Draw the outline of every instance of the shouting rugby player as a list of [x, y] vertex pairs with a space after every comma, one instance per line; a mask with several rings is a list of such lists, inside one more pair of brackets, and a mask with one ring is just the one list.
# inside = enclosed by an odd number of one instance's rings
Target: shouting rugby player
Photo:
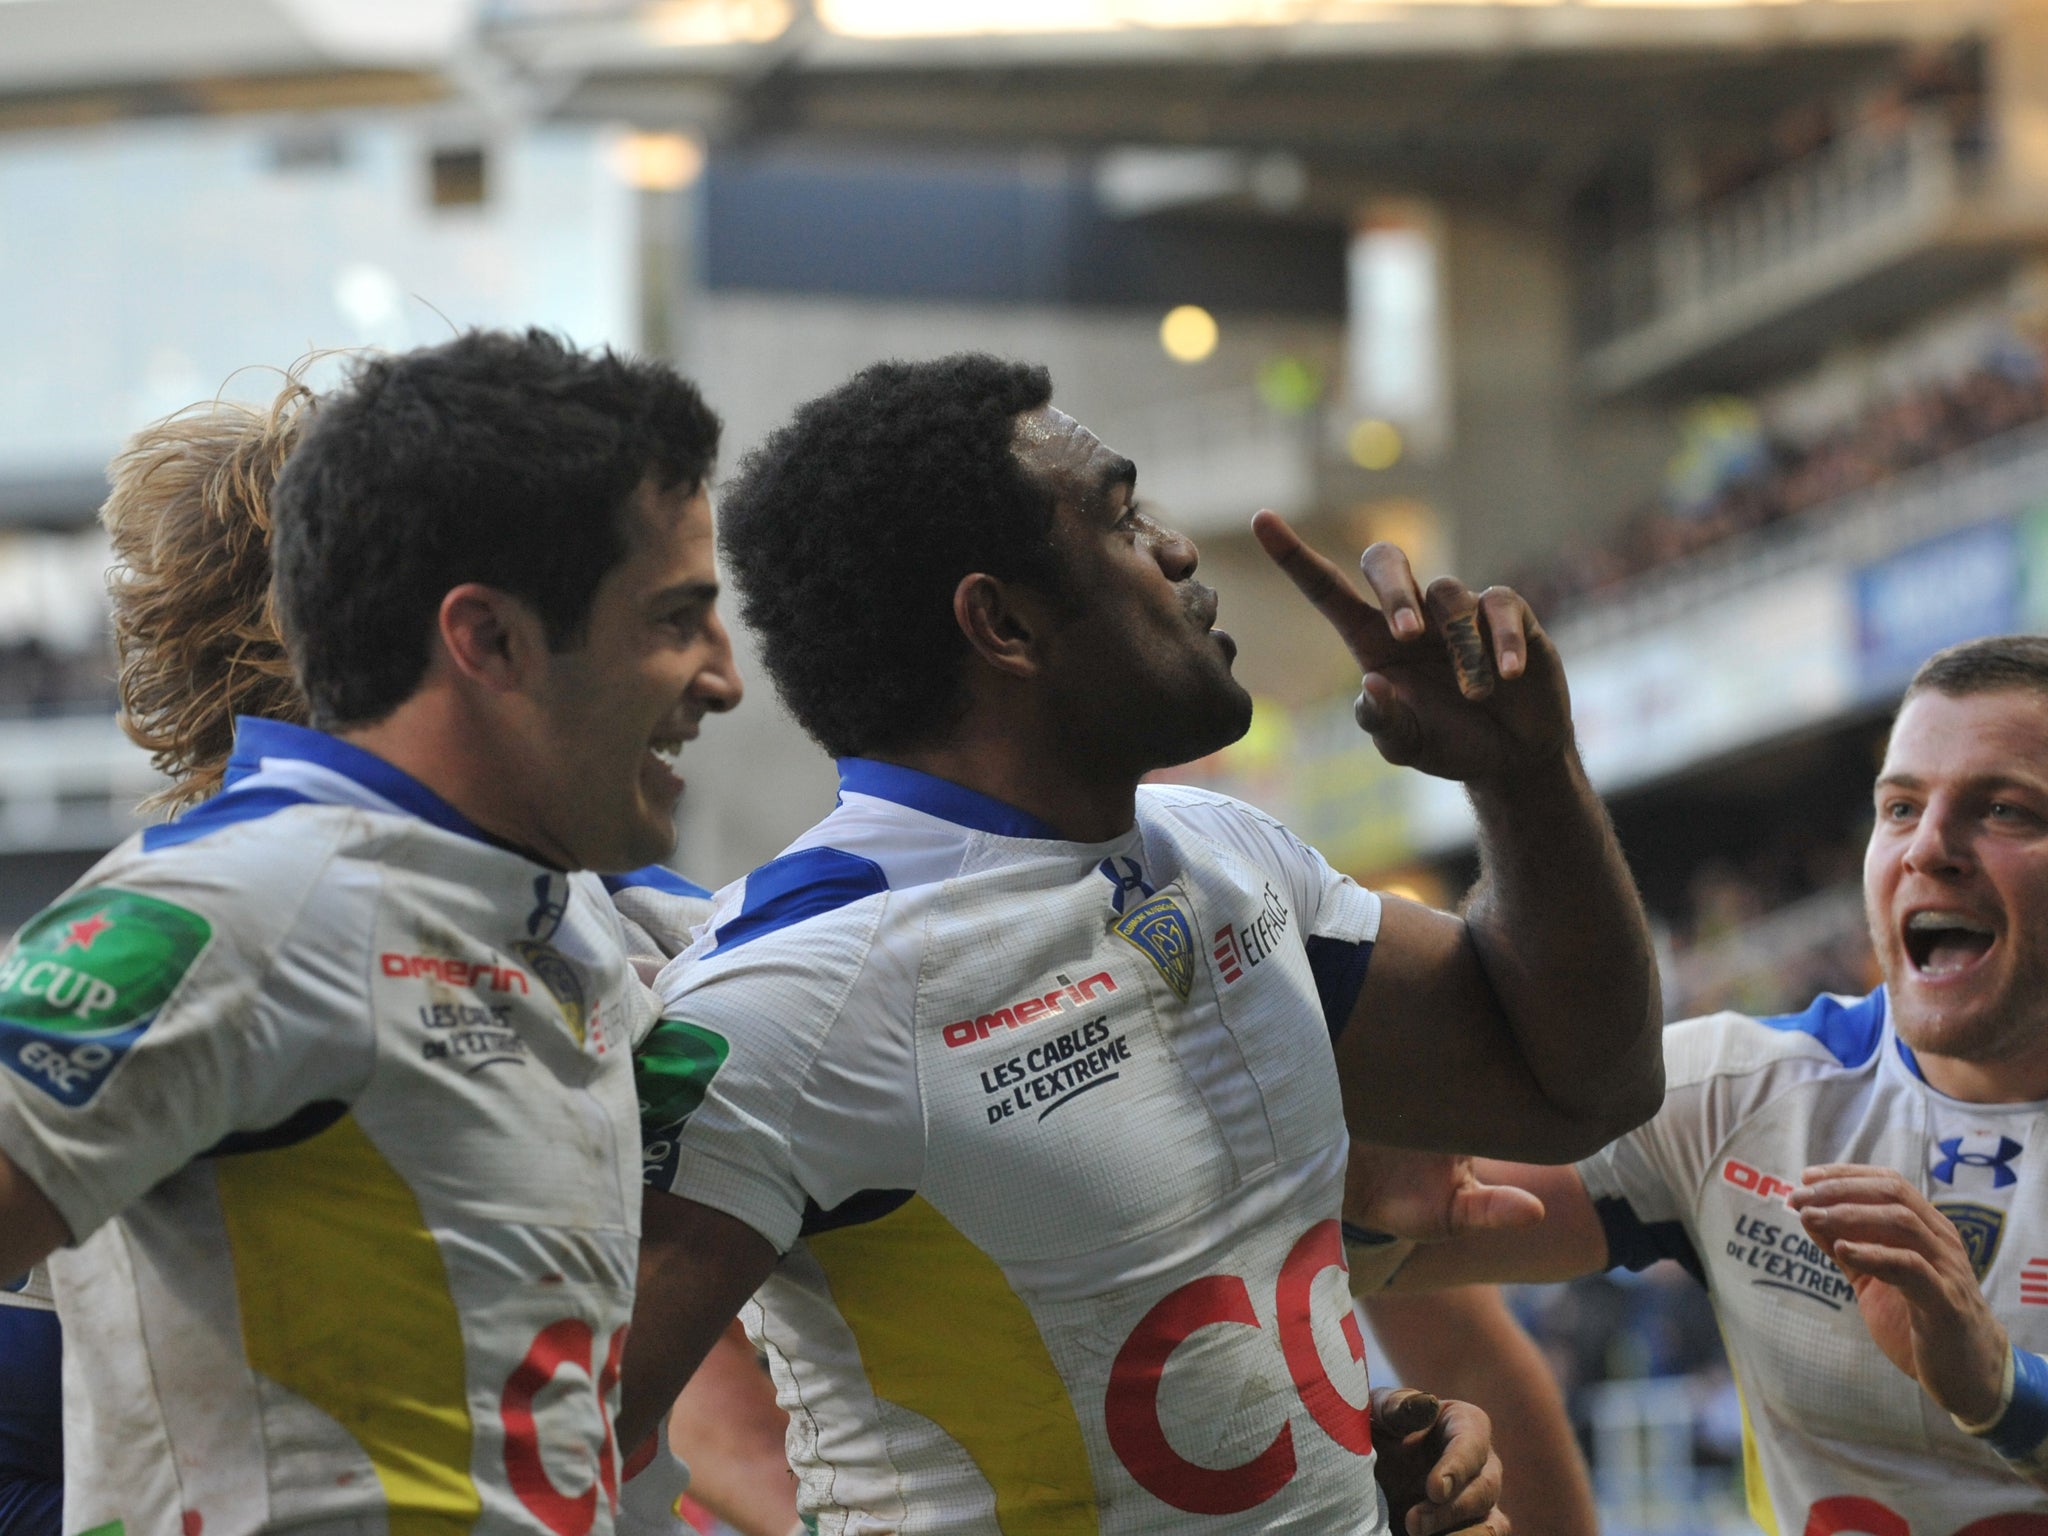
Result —
[[[1550, 1280], [1675, 1257], [1709, 1288], [1746, 1411], [1750, 1510], [1765, 1530], [1816, 1536], [2044, 1536], [2048, 1531], [2048, 1081], [2048, 638], [2017, 636], [1969, 642], [1931, 657], [1908, 686], [1874, 790], [1875, 821], [1864, 865], [1865, 908], [1885, 984], [1861, 1000], [1824, 995], [1800, 1015], [1758, 1019], [1725, 1012], [1673, 1026], [1666, 1034], [1668, 1097], [1653, 1120], [1573, 1168], [1481, 1164], [1458, 1175], [1532, 1190], [1546, 1210], [1541, 1225], [1469, 1235], [1419, 1248], [1394, 1275], [1400, 1289], [1487, 1279]], [[1400, 1183], [1393, 1161], [1360, 1154], [1356, 1178]], [[1379, 1203], [1361, 1193], [1353, 1208], [1370, 1215]]]
[[1211, 752], [1244, 732], [1252, 712], [1190, 541], [1158, 523], [1136, 497], [1134, 466], [1052, 405], [1045, 370], [972, 355], [872, 368], [801, 410], [746, 464], [725, 505], [725, 550], [783, 700], [842, 766], [840, 807], [778, 858], [721, 893], [713, 923], [663, 976], [666, 1016], [649, 1049], [672, 1053], [677, 1093], [650, 1107], [652, 1196], [622, 1423], [636, 1434], [743, 1298], [791, 1414], [801, 1505], [822, 1532], [1181, 1532], [1378, 1533], [1390, 1514], [1418, 1535], [1479, 1519], [1491, 1476], [1455, 1494], [1429, 1448], [1383, 1432], [1377, 1485], [1361, 1347], [1343, 1281], [1339, 1215], [1349, 1129], [1396, 1145], [1583, 1157], [1651, 1112], [1662, 1096], [1654, 967], [1641, 908], [1574, 749], [1556, 653], [1513, 592], [1416, 587], [1398, 550], [1368, 553], [1376, 610], [1269, 514], [1257, 524], [1266, 548], [1328, 616], [1367, 672], [1358, 718], [1388, 757], [1469, 785], [1487, 873], [1462, 919], [1363, 891], [1267, 816], [1212, 793], [1139, 785], [1146, 772]]

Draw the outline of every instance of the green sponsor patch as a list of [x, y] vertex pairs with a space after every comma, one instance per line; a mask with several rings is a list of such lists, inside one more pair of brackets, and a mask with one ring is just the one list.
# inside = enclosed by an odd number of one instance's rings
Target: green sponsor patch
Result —
[[198, 914], [156, 898], [114, 888], [96, 888], [72, 894], [30, 921], [0, 963], [0, 1062], [68, 1106], [85, 1103], [147, 1027], [211, 939], [211, 925]]
[[731, 1052], [727, 1038], [705, 1027], [679, 1019], [664, 1019], [657, 1024], [634, 1057], [643, 1141], [643, 1177], [651, 1184], [666, 1188], [675, 1172], [677, 1133], [702, 1102], [713, 1079]]

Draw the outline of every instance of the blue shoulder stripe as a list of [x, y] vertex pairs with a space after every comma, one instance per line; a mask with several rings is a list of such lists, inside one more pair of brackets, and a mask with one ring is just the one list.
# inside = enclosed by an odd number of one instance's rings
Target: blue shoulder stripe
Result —
[[652, 865], [619, 874], [609, 874], [602, 877], [603, 886], [608, 893], [615, 894], [625, 889], [648, 888], [679, 897], [710, 899], [712, 892], [684, 878], [672, 870], [660, 865]]
[[747, 877], [742, 910], [716, 931], [712, 952], [721, 952], [889, 889], [882, 869], [870, 859], [829, 847], [816, 847], [788, 854], [761, 867]]
[[1856, 1068], [1869, 1062], [1879, 1047], [1885, 1020], [1885, 999], [1882, 987], [1862, 999], [1850, 1000], [1823, 993], [1802, 1013], [1759, 1018], [1758, 1022], [1770, 1028], [1807, 1034], [1822, 1043], [1843, 1067]]
[[198, 804], [171, 822], [148, 828], [143, 835], [143, 851], [151, 853], [197, 840], [232, 825], [263, 818], [294, 805], [314, 803], [311, 797], [294, 790], [273, 786], [260, 786], [242, 790], [228, 790]]

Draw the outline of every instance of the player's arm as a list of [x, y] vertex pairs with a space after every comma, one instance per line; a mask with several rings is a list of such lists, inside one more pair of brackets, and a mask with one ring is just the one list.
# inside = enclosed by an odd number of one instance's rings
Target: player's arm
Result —
[[1987, 1303], [1967, 1250], [1953, 1224], [1893, 1168], [1839, 1164], [1809, 1168], [1787, 1202], [1809, 1235], [1850, 1279], [1865, 1327], [1892, 1363], [1917, 1382], [1966, 1431], [1988, 1442], [2019, 1474], [2048, 1489], [2048, 1360], [2017, 1348]]
[[692, 1468], [691, 1497], [744, 1536], [788, 1536], [798, 1522], [795, 1487], [785, 1448], [787, 1418], [776, 1402], [774, 1389], [738, 1323], [731, 1324], [690, 1379], [669, 1413], [669, 1442], [674, 1454]]
[[778, 1256], [771, 1242], [739, 1219], [692, 1200], [649, 1189], [644, 1191], [638, 1286], [622, 1367], [618, 1443], [627, 1448], [640, 1446], [747, 1300], [772, 1271]]
[[[1503, 1163], [1446, 1158], [1436, 1154], [1392, 1153], [1354, 1144], [1344, 1207], [1347, 1236], [1368, 1230], [1376, 1235], [1369, 1246], [1347, 1246], [1354, 1292], [1364, 1298], [1383, 1288], [1394, 1291], [1433, 1291], [1482, 1283], [1551, 1283], [1601, 1271], [1615, 1261], [1596, 1207], [1577, 1167]], [[1505, 1224], [1493, 1218], [1507, 1191], [1541, 1203], [1534, 1221], [1525, 1206]], [[1485, 1203], [1474, 1220], [1459, 1209], [1477, 1190]], [[1399, 1234], [1391, 1243], [1379, 1239], [1386, 1234]]]
[[1577, 759], [1563, 669], [1555, 650], [1519, 595], [1497, 586], [1477, 595], [1446, 577], [1421, 594], [1402, 551], [1376, 543], [1361, 561], [1380, 606], [1366, 602], [1339, 568], [1309, 548], [1273, 513], [1261, 513], [1253, 526], [1263, 546], [1338, 632], [1365, 671], [1357, 716], [1386, 760], [1464, 783], [1476, 814], [1481, 874], [1461, 917], [1389, 899], [1367, 972], [1336, 1048], [1348, 1120], [1357, 1133], [1390, 1144], [1556, 1163], [1586, 1155], [1653, 1114], [1662, 1100], [1661, 1003], [1647, 922], [1612, 831]]
[[91, 1022], [113, 1038], [81, 1037], [63, 1008], [16, 988], [5, 998], [11, 1025], [31, 1042], [0, 1063], [0, 1279], [12, 1279], [62, 1244], [85, 1239], [187, 1163], [232, 1133], [276, 1127], [313, 1099], [351, 1103], [376, 1059], [368, 1014], [309, 1022], [271, 1007], [260, 991], [261, 979], [298, 936], [295, 928], [257, 926], [274, 915], [329, 910], [307, 900], [294, 864], [280, 859], [272, 901], [238, 898], [227, 914], [211, 904], [219, 893], [165, 855], [166, 862], [120, 886], [82, 887], [25, 924], [8, 952], [16, 982], [47, 964], [62, 966], [103, 1005]]
[[1573, 1435], [1556, 1380], [1547, 1362], [1493, 1287], [1471, 1286], [1431, 1295], [1379, 1295], [1364, 1304], [1378, 1340], [1401, 1378], [1445, 1397], [1468, 1400], [1488, 1414], [1504, 1472], [1501, 1505], [1519, 1536], [1597, 1536], [1598, 1523], [1589, 1476]]
[[71, 1240], [71, 1234], [61, 1214], [40, 1188], [4, 1151], [0, 1151], [0, 1280], [11, 1280], [26, 1273], [31, 1267]]

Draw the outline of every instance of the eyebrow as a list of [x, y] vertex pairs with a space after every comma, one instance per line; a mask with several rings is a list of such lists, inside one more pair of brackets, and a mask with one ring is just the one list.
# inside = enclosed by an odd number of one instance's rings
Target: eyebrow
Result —
[[[2015, 789], [2037, 794], [2048, 793], [2048, 786], [2040, 782], [2009, 774], [1972, 775], [1964, 780], [1966, 785], [1980, 789]], [[1879, 775], [1874, 784], [1874, 792], [1888, 788], [1915, 790], [1924, 788], [1926, 781], [1918, 775], [1902, 773]]]
[[665, 607], [680, 603], [695, 603], [708, 605], [716, 601], [721, 586], [715, 581], [694, 581], [675, 585], [656, 592], [650, 600], [650, 606]]
[[1133, 461], [1121, 455], [1113, 455], [1101, 478], [1101, 489], [1105, 492], [1119, 485], [1134, 489], [1137, 477], [1137, 467]]

